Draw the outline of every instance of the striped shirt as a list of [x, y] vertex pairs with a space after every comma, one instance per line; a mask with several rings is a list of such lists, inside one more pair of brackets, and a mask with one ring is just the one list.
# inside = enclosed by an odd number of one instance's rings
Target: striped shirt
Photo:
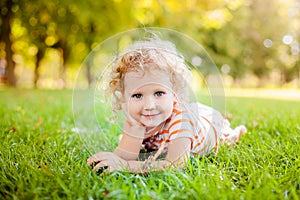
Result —
[[178, 103], [174, 105], [173, 111], [171, 115], [166, 121], [163, 127], [158, 131], [148, 138], [144, 139], [143, 144], [146, 151], [150, 151], [157, 150], [160, 146], [163, 141], [169, 142], [177, 138], [186, 137], [191, 139], [191, 147], [190, 149], [191, 155], [198, 155], [202, 156], [209, 153], [213, 151], [216, 153], [218, 149], [219, 139], [220, 141], [222, 126], [223, 128], [224, 119], [220, 113], [212, 108], [207, 106], [200, 103], [193, 103], [186, 105], [179, 105]]

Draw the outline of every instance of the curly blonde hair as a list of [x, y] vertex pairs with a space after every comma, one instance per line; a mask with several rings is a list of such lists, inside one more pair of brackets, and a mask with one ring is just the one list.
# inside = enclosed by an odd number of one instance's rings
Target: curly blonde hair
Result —
[[189, 98], [189, 90], [187, 86], [187, 81], [191, 76], [191, 72], [188, 68], [183, 57], [178, 53], [174, 44], [168, 41], [164, 41], [157, 38], [152, 38], [145, 41], [138, 41], [127, 47], [127, 49], [122, 53], [118, 57], [111, 68], [110, 77], [108, 88], [113, 98], [113, 111], [116, 112], [121, 109], [121, 104], [123, 100], [124, 84], [124, 78], [127, 72], [135, 71], [138, 72], [143, 72], [147, 70], [157, 69], [170, 75], [170, 80], [173, 86], [172, 90], [177, 97], [178, 101], [187, 102]]

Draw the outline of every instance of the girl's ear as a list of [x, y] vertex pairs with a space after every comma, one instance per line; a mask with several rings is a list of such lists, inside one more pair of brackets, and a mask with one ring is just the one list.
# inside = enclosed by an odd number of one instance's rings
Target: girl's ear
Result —
[[121, 108], [124, 112], [125, 111], [127, 110], [127, 106], [126, 103], [122, 102], [121, 104]]
[[115, 95], [118, 99], [122, 99], [123, 97], [123, 93], [119, 91], [115, 91], [115, 93], [114, 91]]

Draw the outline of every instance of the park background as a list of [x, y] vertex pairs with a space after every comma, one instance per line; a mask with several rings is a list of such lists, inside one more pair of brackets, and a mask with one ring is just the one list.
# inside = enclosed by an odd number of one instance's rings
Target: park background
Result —
[[[300, 199], [300, 131], [300, 91], [300, 0], [185, 0], [181, 1], [161, 0], [81, 0], [0, 0], [0, 151], [0, 199]], [[120, 131], [117, 125], [109, 122], [109, 102], [98, 102], [87, 95], [80, 105], [92, 107], [93, 111], [81, 116], [84, 122], [101, 127], [101, 131], [92, 129], [79, 130], [75, 128], [72, 99], [74, 86], [78, 72], [86, 57], [98, 45], [115, 34], [136, 28], [161, 27], [177, 31], [187, 35], [203, 46], [217, 66], [222, 77], [226, 96], [226, 112], [223, 113], [233, 126], [244, 124], [249, 131], [234, 148], [225, 146], [220, 147], [218, 154], [192, 160], [184, 170], [170, 170], [142, 175], [123, 172], [116, 172], [99, 176], [86, 166], [86, 159], [97, 151], [112, 151], [117, 144]], [[80, 79], [85, 87], [93, 82], [93, 72], [85, 65], [84, 78]], [[98, 124], [91, 120], [95, 110], [99, 116]], [[204, 96], [204, 103], [211, 102], [209, 96]], [[87, 145], [87, 142], [94, 142], [100, 145]]]
[[[151, 0], [139, 1], [131, 0], [73, 1], [45, 0], [39, 1], [5, 0], [0, 3], [1, 8], [0, 35], [0, 71], [1, 85], [25, 88], [73, 88], [78, 70], [86, 57], [94, 48], [106, 39], [118, 33], [135, 28], [154, 27], [161, 27], [175, 30], [187, 35], [203, 46], [216, 64], [222, 75], [225, 87], [263, 88], [300, 88], [300, 2], [296, 0], [235, 0], [197, 1], [193, 0], [179, 1], [167, 1]], [[90, 82], [91, 72], [87, 72], [86, 79]]]

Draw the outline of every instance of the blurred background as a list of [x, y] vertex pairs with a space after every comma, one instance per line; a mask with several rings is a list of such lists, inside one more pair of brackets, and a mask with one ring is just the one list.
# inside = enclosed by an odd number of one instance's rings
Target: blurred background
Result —
[[[184, 0], [180, 1], [170, 0], [87, 0], [83, 1], [75, 0], [0, 0], [1, 13], [0, 26], [0, 87], [45, 88], [72, 88], [78, 71], [86, 56], [100, 43], [117, 33], [135, 28], [152, 27], [162, 27], [172, 29], [188, 35], [203, 46], [217, 65], [223, 77], [224, 85], [228, 87], [259, 88], [300, 88], [300, 0]], [[87, 71], [86, 80], [91, 75]]]

